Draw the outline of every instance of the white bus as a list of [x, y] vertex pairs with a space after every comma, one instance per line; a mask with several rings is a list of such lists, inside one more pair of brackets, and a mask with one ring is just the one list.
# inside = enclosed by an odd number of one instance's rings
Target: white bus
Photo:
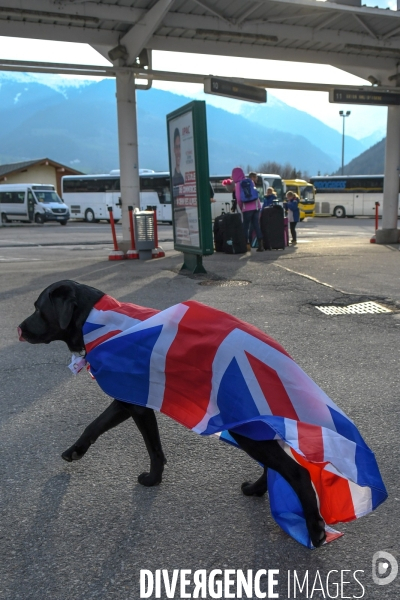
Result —
[[[109, 174], [66, 176], [62, 177], [62, 196], [64, 201], [70, 209], [71, 218], [83, 219], [90, 223], [109, 219], [108, 206], [113, 208], [114, 221], [118, 222], [121, 218], [121, 202], [120, 179], [119, 170], [114, 170]], [[172, 222], [172, 214], [170, 184], [170, 176], [168, 172], [159, 173], [147, 170], [140, 170], [140, 207], [143, 211], [149, 206], [156, 207], [158, 221]]]
[[42, 224], [48, 221], [57, 221], [62, 225], [66, 225], [70, 217], [68, 208], [62, 201], [58, 195], [53, 185], [36, 183], [19, 183], [17, 184], [4, 184], [0, 185], [0, 208], [1, 222], [5, 224], [11, 221], [34, 222]]
[[321, 215], [332, 215], [338, 218], [361, 216], [375, 217], [375, 202], [379, 202], [382, 207], [383, 197], [384, 175], [358, 175], [356, 176], [317, 176], [310, 178], [310, 182], [314, 185], [316, 192], [315, 213]]
[[[229, 174], [224, 176], [210, 176], [210, 182], [214, 190], [214, 197], [215, 203], [212, 204], [212, 218], [214, 219], [222, 213], [220, 212], [229, 212], [232, 207], [232, 192], [230, 192], [222, 185], [222, 181], [231, 178]], [[284, 188], [281, 176], [276, 174], [258, 174], [256, 186], [258, 190], [260, 198], [263, 198], [266, 193], [268, 187], [273, 187], [277, 195], [279, 203], [282, 203], [284, 199]]]

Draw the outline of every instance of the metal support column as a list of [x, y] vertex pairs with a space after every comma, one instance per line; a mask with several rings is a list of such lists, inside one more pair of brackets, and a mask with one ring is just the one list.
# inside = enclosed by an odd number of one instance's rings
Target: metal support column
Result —
[[130, 246], [129, 212], [127, 207], [140, 208], [140, 190], [138, 148], [137, 121], [136, 105], [135, 82], [134, 73], [127, 71], [118, 71], [116, 74], [116, 87], [117, 107], [119, 150], [121, 194], [122, 208], [122, 218], [123, 240], [120, 246], [122, 250], [126, 252]]
[[377, 230], [376, 235], [376, 243], [387, 244], [399, 242], [399, 231], [397, 227], [398, 217], [399, 191], [400, 157], [400, 106], [389, 106], [388, 109], [385, 161], [384, 187], [382, 217], [382, 229]]

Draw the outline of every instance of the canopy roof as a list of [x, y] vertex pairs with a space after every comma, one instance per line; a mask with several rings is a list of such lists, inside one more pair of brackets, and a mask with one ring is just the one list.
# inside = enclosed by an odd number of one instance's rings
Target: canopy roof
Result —
[[366, 78], [372, 76], [386, 84], [390, 75], [395, 77], [400, 56], [400, 12], [390, 10], [311, 0], [49, 0], [0, 0], [0, 35], [88, 43], [107, 56], [110, 49], [120, 48], [114, 55], [114, 60], [123, 60], [124, 64], [133, 65], [142, 48], [161, 50], [331, 64]]

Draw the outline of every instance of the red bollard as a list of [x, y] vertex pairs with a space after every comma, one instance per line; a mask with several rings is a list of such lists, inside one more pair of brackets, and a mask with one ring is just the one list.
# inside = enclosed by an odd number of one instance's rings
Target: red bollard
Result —
[[[375, 202], [375, 231], [379, 230], [378, 229], [379, 210], [380, 203], [379, 202]], [[370, 239], [370, 243], [376, 243], [376, 237], [375, 235]]]
[[379, 229], [378, 228], [379, 209], [380, 204], [379, 202], [375, 202], [375, 230]]
[[157, 221], [156, 210], [153, 210], [153, 219], [154, 235], [155, 247], [152, 251], [152, 258], [158, 258], [165, 257], [165, 253], [162, 248], [158, 246], [158, 232]]
[[113, 242], [114, 246], [114, 250], [110, 252], [109, 259], [110, 260], [121, 260], [125, 259], [125, 255], [124, 252], [119, 250], [117, 240], [115, 228], [115, 224], [113, 215], [113, 211], [112, 207], [107, 207], [109, 212], [111, 228], [112, 232]]
[[129, 259], [139, 259], [139, 254], [135, 247], [135, 236], [134, 232], [133, 213], [133, 208], [132, 206], [128, 206], [129, 216], [130, 227], [131, 241], [131, 249], [127, 251], [126, 258]]

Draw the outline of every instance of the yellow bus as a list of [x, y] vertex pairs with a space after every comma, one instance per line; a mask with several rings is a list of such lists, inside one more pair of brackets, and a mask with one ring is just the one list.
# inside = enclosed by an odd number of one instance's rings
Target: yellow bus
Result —
[[306, 217], [315, 217], [315, 189], [313, 185], [305, 180], [297, 179], [283, 179], [284, 187], [284, 192], [291, 191], [297, 194], [300, 200], [299, 206], [300, 214], [300, 218], [301, 222]]

